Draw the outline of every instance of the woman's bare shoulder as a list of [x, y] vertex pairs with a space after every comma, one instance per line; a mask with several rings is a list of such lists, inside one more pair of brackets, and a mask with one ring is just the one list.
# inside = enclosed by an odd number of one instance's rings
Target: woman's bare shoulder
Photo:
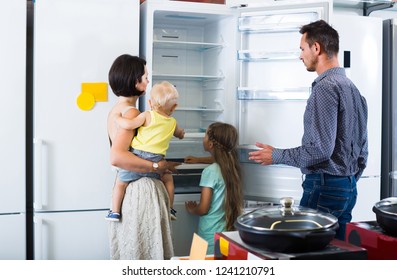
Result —
[[139, 114], [141, 112], [134, 106], [132, 106], [128, 104], [122, 103], [118, 103], [110, 110], [109, 115], [110, 118], [121, 116], [126, 117], [134, 117], [134, 116]]
[[122, 116], [126, 117], [131, 119], [136, 117], [140, 112], [136, 107], [125, 103], [117, 103], [117, 104], [113, 106], [108, 115], [107, 123], [108, 133], [111, 139], [113, 140], [118, 130], [118, 126], [116, 122], [117, 117]]

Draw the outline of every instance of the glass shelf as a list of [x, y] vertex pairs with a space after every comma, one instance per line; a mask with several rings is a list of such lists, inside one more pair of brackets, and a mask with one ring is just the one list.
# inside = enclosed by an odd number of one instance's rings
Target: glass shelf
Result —
[[282, 32], [295, 32], [299, 30], [301, 26], [308, 23], [313, 22], [320, 19], [320, 12], [299, 12], [301, 13], [277, 14], [272, 14], [253, 16], [244, 16], [239, 18], [239, 32], [261, 32], [265, 33]]
[[203, 107], [179, 107], [174, 111], [193, 111], [206, 112], [217, 113], [221, 113], [225, 110], [221, 109], [214, 109]]
[[160, 80], [160, 79], [164, 80], [171, 79], [177, 80], [181, 80], [190, 81], [188, 80], [197, 81], [209, 81], [220, 80], [224, 79], [224, 76], [219, 76], [199, 75], [188, 75], [168, 74], [153, 74], [152, 77], [153, 79]]
[[295, 51], [273, 52], [269, 52], [257, 50], [239, 50], [238, 53], [238, 59], [244, 61], [252, 61], [273, 60], [292, 60], [299, 59], [300, 53], [299, 51]]
[[311, 93], [311, 87], [286, 88], [272, 89], [258, 89], [238, 87], [237, 92], [237, 96], [238, 100], [307, 100]]
[[204, 51], [214, 49], [220, 49], [224, 47], [222, 44], [214, 43], [191, 42], [183, 41], [168, 41], [154, 40], [153, 44], [155, 48], [176, 49], [190, 50], [199, 51]]

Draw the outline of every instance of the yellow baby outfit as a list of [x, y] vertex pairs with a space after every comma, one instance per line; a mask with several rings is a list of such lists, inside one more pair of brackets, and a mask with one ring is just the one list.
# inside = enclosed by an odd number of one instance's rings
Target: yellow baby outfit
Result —
[[166, 155], [166, 152], [169, 146], [169, 143], [174, 133], [176, 126], [176, 122], [175, 118], [171, 117], [167, 117], [160, 114], [154, 111], [149, 111], [151, 115], [151, 123], [147, 126], [142, 126], [138, 128], [137, 135], [132, 139], [131, 147], [138, 150], [159, 154]]

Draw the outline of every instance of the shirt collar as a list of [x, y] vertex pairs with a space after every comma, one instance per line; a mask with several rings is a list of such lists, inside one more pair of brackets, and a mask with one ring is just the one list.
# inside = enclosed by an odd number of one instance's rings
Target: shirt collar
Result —
[[327, 70], [321, 74], [316, 78], [312, 84], [312, 87], [317, 83], [319, 82], [326, 77], [332, 75], [341, 75], [346, 76], [346, 73], [344, 68], [340, 67], [335, 67]]

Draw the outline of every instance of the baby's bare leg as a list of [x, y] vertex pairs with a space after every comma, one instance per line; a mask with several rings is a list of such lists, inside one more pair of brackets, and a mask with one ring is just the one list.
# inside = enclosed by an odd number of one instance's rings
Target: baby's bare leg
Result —
[[126, 189], [129, 183], [128, 182], [124, 182], [117, 178], [116, 181], [113, 191], [112, 202], [112, 212], [118, 213], [122, 213], [121, 212], [122, 201], [123, 201]]

